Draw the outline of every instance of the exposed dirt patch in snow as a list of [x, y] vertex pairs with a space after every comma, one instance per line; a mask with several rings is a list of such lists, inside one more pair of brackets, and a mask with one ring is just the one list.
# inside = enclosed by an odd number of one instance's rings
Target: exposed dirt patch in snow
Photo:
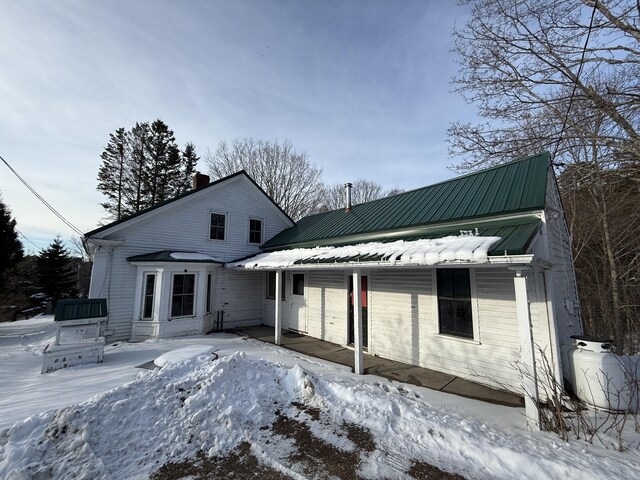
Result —
[[208, 480], [223, 478], [233, 480], [239, 480], [253, 478], [264, 480], [287, 480], [291, 478], [274, 468], [260, 463], [256, 457], [251, 451], [251, 445], [247, 442], [243, 442], [227, 456], [218, 456], [208, 459], [203, 452], [199, 452], [195, 460], [174, 463], [170, 461], [150, 476], [151, 480], [178, 480], [186, 478]]
[[[151, 475], [152, 480], [169, 480], [187, 478], [201, 480], [219, 478], [242, 479], [246, 478], [277, 479], [303, 478], [317, 480], [327, 480], [331, 479], [352, 480], [370, 477], [362, 474], [361, 467], [372, 459], [372, 453], [380, 457], [373, 434], [366, 428], [353, 423], [343, 422], [338, 425], [332, 422], [330, 413], [295, 400], [281, 410], [274, 403], [276, 421], [253, 432], [248, 432], [249, 438], [227, 455], [208, 458], [205, 452], [199, 451], [195, 458], [181, 462], [168, 462]], [[442, 480], [459, 480], [465, 477], [449, 473], [423, 461], [414, 461], [409, 471], [396, 470], [394, 477]]]

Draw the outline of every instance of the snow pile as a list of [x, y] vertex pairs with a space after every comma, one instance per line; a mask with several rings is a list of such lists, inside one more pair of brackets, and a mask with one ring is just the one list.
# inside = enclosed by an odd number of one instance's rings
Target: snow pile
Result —
[[[360, 475], [369, 478], [401, 478], [413, 461], [423, 461], [471, 478], [511, 478], [528, 479], [551, 478], [639, 478], [638, 455], [632, 451], [624, 455], [589, 445], [563, 443], [552, 434], [526, 433], [519, 429], [494, 426], [451, 408], [430, 404], [415, 388], [395, 388], [390, 382], [346, 374], [314, 376], [297, 365], [291, 366], [251, 358], [236, 352], [215, 361], [201, 355], [188, 361], [168, 363], [162, 369], [141, 373], [136, 380], [78, 405], [32, 416], [0, 434], [0, 478], [144, 478], [167, 462], [191, 458], [201, 451], [210, 457], [227, 454], [244, 441], [251, 443], [264, 462], [280, 470], [293, 445], [284, 441], [272, 441], [277, 434], [269, 429], [294, 402], [317, 409], [334, 424], [352, 423], [367, 429], [374, 436], [375, 448], [360, 466]], [[312, 432], [340, 448], [345, 448], [348, 441], [316, 429], [317, 423]]]
[[159, 367], [162, 367], [170, 363], [177, 363], [183, 361], [197, 360], [201, 363], [209, 359], [215, 359], [213, 358], [215, 348], [210, 345], [203, 345], [195, 344], [173, 350], [160, 356], [154, 360], [154, 364]]
[[271, 268], [279, 268], [293, 265], [297, 263], [308, 263], [333, 261], [337, 263], [349, 262], [353, 258], [358, 262], [368, 260], [361, 258], [367, 256], [376, 257], [374, 261], [387, 262], [391, 265], [434, 265], [449, 262], [465, 262], [482, 263], [486, 262], [489, 248], [501, 239], [498, 237], [487, 237], [471, 235], [461, 235], [432, 239], [424, 239], [412, 241], [406, 241], [400, 240], [387, 243], [373, 242], [347, 246], [303, 248], [271, 252], [259, 254], [248, 259], [228, 264], [228, 268], [244, 268], [248, 269]]
[[275, 421], [274, 404], [288, 404], [295, 399], [304, 400], [310, 393], [301, 367], [288, 368], [264, 362], [246, 360], [243, 353], [237, 353], [214, 362], [200, 363], [196, 360], [171, 364], [161, 369], [141, 375], [137, 380], [78, 405], [32, 416], [8, 429], [0, 440], [0, 478], [129, 478], [133, 476], [146, 476], [165, 462], [190, 457], [200, 450], [212, 455], [226, 454], [252, 432]]

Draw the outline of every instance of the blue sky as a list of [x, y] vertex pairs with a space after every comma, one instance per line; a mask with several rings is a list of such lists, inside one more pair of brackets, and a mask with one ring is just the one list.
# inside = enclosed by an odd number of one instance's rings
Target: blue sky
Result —
[[[180, 146], [191, 140], [202, 157], [222, 140], [244, 137], [291, 141], [296, 149], [307, 151], [311, 162], [323, 169], [324, 180], [331, 183], [351, 181], [363, 176], [387, 187], [415, 188], [454, 176], [447, 167], [456, 162], [447, 155], [446, 130], [453, 120], [474, 120], [474, 109], [451, 91], [450, 81], [457, 69], [451, 49], [453, 25], [463, 26], [467, 10], [449, 1], [172, 1], [35, 1], [0, 0], [0, 154], [47, 200], [81, 230], [88, 231], [105, 218], [96, 187], [100, 156], [110, 133], [119, 127], [129, 128], [137, 121], [164, 120], [173, 130]], [[67, 238], [73, 233], [22, 186], [4, 165], [0, 165], [0, 193], [16, 218], [19, 231], [39, 246], [46, 246], [57, 233]], [[199, 169], [207, 171], [203, 160]]]

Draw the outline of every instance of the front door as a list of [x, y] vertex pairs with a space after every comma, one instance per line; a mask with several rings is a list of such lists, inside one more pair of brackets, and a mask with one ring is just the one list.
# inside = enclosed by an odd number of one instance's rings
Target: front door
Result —
[[[361, 307], [362, 325], [362, 341], [363, 347], [368, 347], [368, 277], [364, 275], [361, 278], [361, 301], [362, 309]], [[353, 292], [353, 277], [351, 274], [348, 279], [349, 297], [348, 299], [349, 303], [349, 333], [348, 344], [354, 344], [354, 323]]]
[[307, 277], [305, 273], [292, 273], [291, 313], [289, 319], [289, 324], [288, 329], [296, 331], [303, 332], [307, 332], [306, 321], [306, 304], [305, 297]]

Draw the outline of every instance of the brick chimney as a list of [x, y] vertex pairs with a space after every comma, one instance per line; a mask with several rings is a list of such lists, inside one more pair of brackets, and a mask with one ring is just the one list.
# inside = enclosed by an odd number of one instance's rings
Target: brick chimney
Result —
[[193, 190], [199, 189], [208, 185], [210, 180], [209, 176], [207, 175], [196, 172], [193, 177], [192, 182], [192, 186]]

